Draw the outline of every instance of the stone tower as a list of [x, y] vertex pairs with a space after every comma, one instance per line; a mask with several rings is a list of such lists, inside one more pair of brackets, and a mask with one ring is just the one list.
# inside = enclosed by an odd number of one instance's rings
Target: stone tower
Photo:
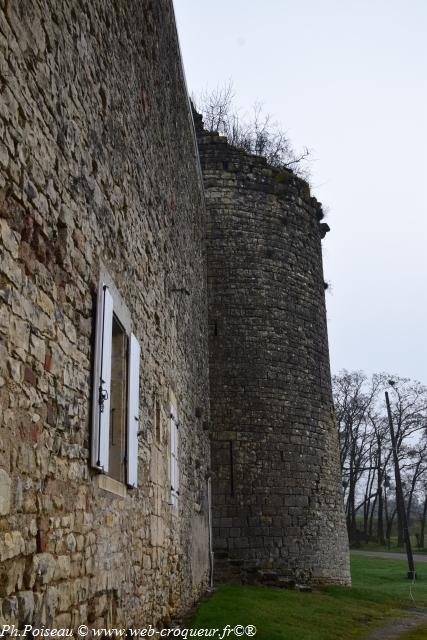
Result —
[[258, 580], [264, 578], [273, 581], [286, 578], [313, 583], [349, 583], [348, 543], [343, 514], [339, 470], [338, 440], [332, 400], [321, 249], [321, 239], [329, 228], [323, 223], [321, 206], [310, 194], [308, 185], [290, 171], [273, 168], [262, 158], [250, 155], [229, 145], [224, 137], [204, 131], [201, 119], [196, 113], [195, 119], [208, 213], [208, 280], [213, 489], [213, 536], [217, 579]]

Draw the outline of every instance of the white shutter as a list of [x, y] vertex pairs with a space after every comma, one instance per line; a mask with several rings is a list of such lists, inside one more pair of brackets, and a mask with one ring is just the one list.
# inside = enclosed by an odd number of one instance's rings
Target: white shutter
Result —
[[107, 286], [103, 285], [99, 296], [97, 312], [97, 328], [95, 358], [94, 403], [93, 418], [92, 465], [101, 469], [104, 473], [108, 473], [109, 451], [110, 398], [111, 384], [112, 329], [113, 313], [113, 300]]
[[178, 456], [178, 422], [176, 406], [171, 402], [170, 409], [170, 427], [171, 449], [171, 502], [173, 506], [177, 506], [178, 502], [179, 488], [179, 479]]
[[179, 438], [178, 419], [176, 407], [174, 407], [175, 411], [175, 487], [176, 499], [178, 502], [179, 490], [179, 467], [178, 460], [179, 442]]
[[170, 434], [170, 479], [171, 501], [173, 504], [174, 480], [174, 473], [175, 469], [174, 462], [174, 458], [175, 444], [174, 446], [175, 435], [173, 417], [173, 406], [174, 405], [170, 404], [170, 430], [169, 428]]
[[127, 484], [134, 487], [137, 487], [138, 459], [138, 442], [139, 420], [139, 382], [140, 360], [140, 346], [135, 336], [132, 334], [130, 338], [129, 349], [128, 369], [129, 373], [128, 396], [128, 415], [127, 438]]

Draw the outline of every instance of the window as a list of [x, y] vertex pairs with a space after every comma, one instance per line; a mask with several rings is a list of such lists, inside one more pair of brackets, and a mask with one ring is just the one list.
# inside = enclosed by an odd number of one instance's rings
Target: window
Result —
[[101, 281], [98, 293], [93, 389], [92, 432], [92, 447], [91, 456], [92, 466], [117, 481], [135, 487], [137, 483], [138, 457], [139, 385], [140, 346], [136, 338], [131, 332], [130, 315], [107, 272], [101, 268]]
[[170, 404], [170, 469], [171, 491], [171, 502], [172, 506], [177, 507], [178, 505], [179, 489], [179, 471], [178, 454], [179, 432], [179, 427], [176, 404], [176, 400], [172, 396]]

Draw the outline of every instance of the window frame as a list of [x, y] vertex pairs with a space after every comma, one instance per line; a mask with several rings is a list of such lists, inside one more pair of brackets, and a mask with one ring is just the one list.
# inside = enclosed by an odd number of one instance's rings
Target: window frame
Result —
[[[92, 411], [91, 434], [91, 467], [116, 483], [133, 487], [137, 487], [138, 449], [140, 391], [140, 344], [132, 332], [131, 315], [114, 282], [105, 267], [101, 264], [98, 284], [96, 308], [96, 321], [94, 341], [94, 352], [92, 382]], [[100, 398], [101, 388], [101, 370], [105, 348], [103, 341], [104, 337], [104, 331], [105, 287], [112, 301], [112, 319], [115, 315], [117, 320], [122, 326], [127, 338], [126, 369], [126, 397], [125, 448], [124, 455], [125, 473], [124, 482], [119, 481], [108, 474], [109, 448], [109, 443], [111, 420], [110, 416], [101, 425], [102, 415]], [[136, 451], [132, 451], [132, 461], [130, 456], [131, 442], [131, 437]], [[108, 446], [105, 450], [105, 438]], [[104, 451], [100, 449], [104, 442]]]

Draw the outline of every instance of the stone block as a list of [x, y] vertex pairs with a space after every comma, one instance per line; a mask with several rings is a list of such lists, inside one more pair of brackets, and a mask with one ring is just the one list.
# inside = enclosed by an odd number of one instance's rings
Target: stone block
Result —
[[22, 588], [25, 568], [25, 559], [21, 558], [20, 559], [16, 559], [11, 563], [2, 563], [0, 570], [0, 596], [9, 596]]
[[32, 623], [33, 619], [34, 609], [34, 595], [33, 591], [20, 591], [17, 596], [18, 602], [18, 619], [20, 627], [24, 626], [23, 625]]
[[53, 586], [49, 586], [46, 591], [45, 601], [46, 613], [48, 620], [53, 622], [55, 618], [56, 611], [58, 607], [59, 600], [59, 596], [58, 589]]
[[22, 535], [19, 531], [12, 531], [0, 535], [0, 561], [4, 561], [15, 557], [25, 553], [25, 542]]
[[26, 581], [29, 588], [33, 588], [36, 582], [38, 582], [44, 585], [49, 584], [53, 579], [55, 573], [56, 561], [52, 554], [48, 553], [40, 553], [33, 556], [32, 563], [27, 573]]
[[70, 575], [71, 571], [71, 563], [70, 556], [66, 555], [60, 555], [56, 560], [54, 576], [54, 580], [68, 579]]
[[0, 232], [1, 240], [6, 250], [10, 252], [11, 256], [16, 259], [18, 258], [18, 240], [19, 236], [15, 232], [11, 230], [6, 220], [0, 218]]
[[68, 611], [73, 603], [71, 599], [71, 586], [69, 582], [63, 582], [58, 585], [58, 611], [61, 612]]
[[3, 599], [2, 608], [3, 618], [7, 624], [17, 624], [19, 616], [18, 609], [18, 597], [14, 596]]
[[4, 469], [0, 469], [0, 515], [6, 515], [9, 513], [11, 504], [11, 480], [8, 474]]

